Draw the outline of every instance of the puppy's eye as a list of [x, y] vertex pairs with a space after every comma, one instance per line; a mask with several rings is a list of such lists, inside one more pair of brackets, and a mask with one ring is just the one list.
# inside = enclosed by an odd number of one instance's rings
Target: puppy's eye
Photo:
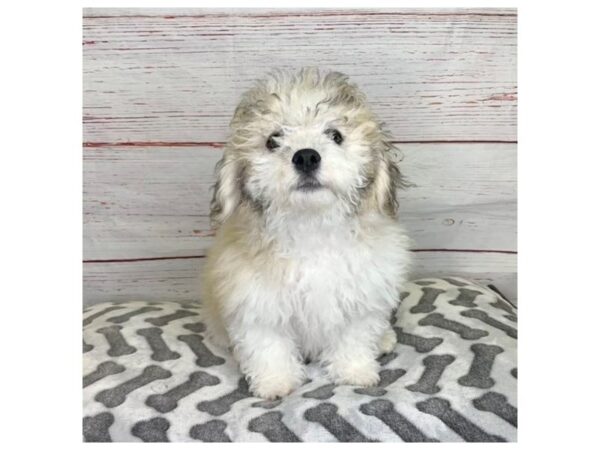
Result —
[[336, 129], [329, 129], [324, 132], [337, 144], [340, 145], [343, 141], [343, 137], [340, 132]]
[[267, 140], [265, 145], [267, 149], [272, 150], [276, 149], [280, 146], [276, 138], [281, 137], [281, 132], [275, 132], [270, 135]]

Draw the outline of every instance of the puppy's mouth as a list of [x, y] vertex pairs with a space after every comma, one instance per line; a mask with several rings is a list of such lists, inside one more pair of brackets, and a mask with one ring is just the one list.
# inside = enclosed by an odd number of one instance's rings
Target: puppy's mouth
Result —
[[321, 189], [324, 187], [320, 182], [315, 179], [311, 177], [307, 177], [300, 180], [295, 189], [301, 191], [305, 192], [309, 192]]

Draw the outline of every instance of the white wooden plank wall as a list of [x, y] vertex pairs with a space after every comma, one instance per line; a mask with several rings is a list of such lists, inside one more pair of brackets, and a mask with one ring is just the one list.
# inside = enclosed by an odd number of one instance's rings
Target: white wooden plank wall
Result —
[[415, 276], [458, 275], [496, 285], [508, 297], [516, 301], [516, 160], [517, 154], [516, 11], [512, 9], [294, 10], [85, 9], [83, 22], [84, 146], [84, 304], [131, 299], [198, 299], [197, 275], [213, 236], [208, 225], [209, 188], [214, 181], [213, 170], [227, 136], [227, 125], [241, 93], [270, 68], [313, 65], [345, 72], [367, 93], [375, 110], [388, 125], [404, 155], [402, 170], [416, 186], [400, 193], [401, 218], [414, 241]]

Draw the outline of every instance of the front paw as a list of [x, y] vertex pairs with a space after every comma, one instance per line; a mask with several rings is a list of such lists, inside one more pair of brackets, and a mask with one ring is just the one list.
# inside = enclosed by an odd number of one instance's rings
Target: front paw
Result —
[[280, 375], [278, 376], [264, 377], [253, 379], [250, 383], [250, 390], [253, 394], [266, 400], [274, 400], [286, 396], [302, 384], [302, 380], [291, 376], [286, 376]]
[[394, 349], [397, 343], [397, 338], [396, 334], [393, 329], [389, 327], [382, 336], [379, 341], [379, 349], [382, 354], [386, 354], [391, 353]]
[[336, 384], [354, 385], [364, 387], [374, 386], [378, 384], [380, 380], [380, 377], [377, 369], [378, 365], [375, 361], [370, 361], [367, 363], [354, 363], [350, 362], [332, 367], [332, 376]]

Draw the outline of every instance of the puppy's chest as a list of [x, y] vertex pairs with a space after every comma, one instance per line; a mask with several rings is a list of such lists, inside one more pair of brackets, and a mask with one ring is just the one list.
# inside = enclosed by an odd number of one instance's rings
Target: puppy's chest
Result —
[[293, 314], [316, 320], [327, 316], [328, 312], [337, 313], [353, 310], [365, 302], [368, 297], [375, 294], [381, 281], [382, 274], [379, 268], [384, 264], [385, 255], [377, 254], [369, 244], [354, 237], [342, 234], [338, 236], [326, 236], [320, 239], [307, 239], [300, 244], [286, 249], [285, 256], [289, 263], [282, 285], [282, 300], [287, 302], [293, 309]]

